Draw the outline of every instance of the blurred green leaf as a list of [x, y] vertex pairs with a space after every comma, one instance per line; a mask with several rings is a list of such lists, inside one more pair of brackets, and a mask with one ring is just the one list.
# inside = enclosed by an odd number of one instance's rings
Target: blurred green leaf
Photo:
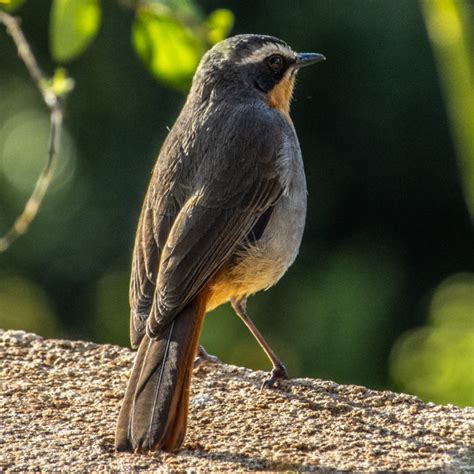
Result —
[[176, 16], [180, 16], [182, 19], [185, 15], [189, 18], [201, 19], [203, 15], [199, 6], [194, 0], [145, 0], [141, 2], [143, 5], [150, 6], [155, 9], [164, 8], [171, 12]]
[[49, 90], [54, 93], [55, 96], [62, 97], [66, 95], [73, 90], [75, 85], [74, 80], [67, 75], [67, 71], [63, 68], [57, 68], [54, 73], [54, 76], [46, 81], [42, 86], [44, 89]]
[[432, 299], [428, 324], [424, 327], [408, 331], [399, 338], [393, 348], [391, 360], [391, 371], [392, 377], [398, 388], [409, 393], [414, 393], [427, 400], [439, 403], [454, 403], [464, 407], [474, 404], [474, 325], [474, 274], [456, 274], [444, 281], [435, 291]]
[[227, 37], [231, 30], [233, 26], [234, 22], [234, 15], [230, 10], [226, 9], [217, 9], [210, 14], [207, 21], [208, 33], [208, 39], [209, 43], [213, 45], [221, 41]]
[[96, 35], [100, 26], [101, 14], [101, 9], [99, 0], [53, 0], [50, 23], [50, 45], [53, 58], [58, 61], [68, 61], [74, 59], [84, 51], [92, 41]]
[[164, 10], [160, 12], [147, 9], [142, 9], [138, 14], [132, 30], [132, 36], [133, 44], [137, 53], [154, 76], [166, 83], [180, 89], [189, 87], [193, 74], [205, 49], [203, 44], [194, 32]]
[[58, 96], [63, 96], [67, 94], [74, 89], [74, 80], [67, 75], [67, 71], [63, 68], [57, 68], [52, 79], [51, 87], [54, 93]]
[[469, 32], [472, 28], [472, 22], [473, 16], [469, 10], [470, 6], [469, 2], [450, 0], [425, 0], [421, 2], [423, 15], [439, 71], [440, 84], [444, 94], [448, 115], [450, 119], [454, 142], [458, 156], [458, 161], [463, 183], [463, 187], [466, 203], [472, 219], [474, 219], [474, 141], [471, 136], [474, 129], [474, 62]]
[[26, 0], [0, 0], [0, 10], [5, 10], [3, 11], [11, 12], [15, 10], [21, 6], [25, 1]]

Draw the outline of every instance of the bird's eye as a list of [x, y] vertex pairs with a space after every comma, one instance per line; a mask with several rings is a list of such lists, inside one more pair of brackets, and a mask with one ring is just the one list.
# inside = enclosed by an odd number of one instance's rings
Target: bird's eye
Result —
[[267, 63], [270, 69], [275, 73], [280, 72], [283, 67], [284, 61], [283, 62], [283, 57], [280, 55], [277, 54], [270, 56], [267, 61]]

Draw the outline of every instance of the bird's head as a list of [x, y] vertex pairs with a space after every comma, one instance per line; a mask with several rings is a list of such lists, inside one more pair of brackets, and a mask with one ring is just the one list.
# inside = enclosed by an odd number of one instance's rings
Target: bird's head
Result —
[[199, 91], [207, 95], [213, 90], [243, 98], [250, 97], [261, 97], [269, 106], [279, 108], [283, 113], [288, 113], [291, 98], [296, 74], [300, 68], [325, 60], [323, 54], [313, 53], [296, 53], [283, 41], [272, 36], [251, 34], [244, 34], [231, 37], [217, 44], [205, 54], [194, 77], [193, 84], [194, 91]]

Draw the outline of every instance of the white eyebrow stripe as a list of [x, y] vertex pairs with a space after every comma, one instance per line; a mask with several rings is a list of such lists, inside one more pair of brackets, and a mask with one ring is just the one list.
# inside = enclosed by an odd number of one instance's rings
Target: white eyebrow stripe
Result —
[[262, 61], [272, 53], [282, 53], [286, 56], [289, 56], [296, 59], [296, 55], [289, 47], [276, 43], [271, 43], [261, 48], [258, 49], [248, 56], [239, 61], [239, 64], [243, 64], [258, 63]]

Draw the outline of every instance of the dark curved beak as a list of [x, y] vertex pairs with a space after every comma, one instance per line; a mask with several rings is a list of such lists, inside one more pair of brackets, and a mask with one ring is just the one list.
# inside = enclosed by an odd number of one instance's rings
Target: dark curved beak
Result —
[[326, 58], [324, 55], [317, 53], [298, 53], [296, 56], [297, 59], [295, 65], [294, 63], [294, 67], [298, 69], [302, 67], [308, 66], [326, 60]]

